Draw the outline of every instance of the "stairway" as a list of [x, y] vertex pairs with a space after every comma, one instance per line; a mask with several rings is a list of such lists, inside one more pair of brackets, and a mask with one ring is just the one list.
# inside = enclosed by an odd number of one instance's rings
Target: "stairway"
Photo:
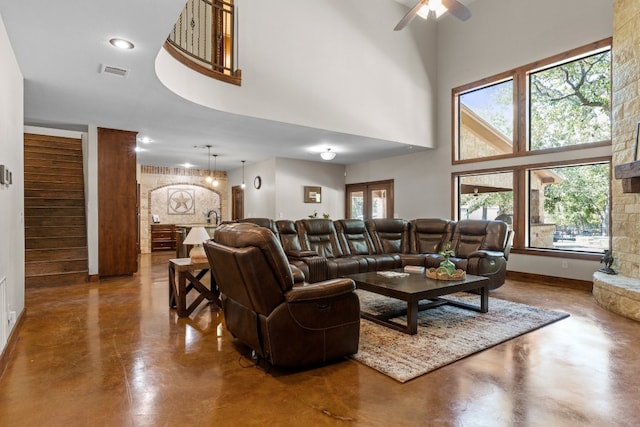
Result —
[[54, 286], [86, 282], [88, 278], [88, 263], [83, 168], [82, 141], [77, 139], [28, 134], [24, 135], [25, 222], [25, 287]]

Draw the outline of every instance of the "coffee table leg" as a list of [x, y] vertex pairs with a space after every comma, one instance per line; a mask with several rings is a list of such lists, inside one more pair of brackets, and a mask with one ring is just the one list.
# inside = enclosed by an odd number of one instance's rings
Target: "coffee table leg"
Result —
[[418, 300], [412, 298], [407, 304], [407, 332], [412, 335], [417, 334], [417, 329], [418, 307]]
[[480, 312], [484, 313], [488, 312], [489, 291], [488, 287], [487, 286], [483, 286], [482, 288], [481, 286], [481, 295], [480, 293], [481, 301]]

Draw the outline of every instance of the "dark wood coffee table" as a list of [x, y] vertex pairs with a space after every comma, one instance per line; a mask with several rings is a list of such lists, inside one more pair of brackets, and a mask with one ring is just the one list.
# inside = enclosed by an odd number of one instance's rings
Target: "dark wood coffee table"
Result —
[[[466, 274], [465, 280], [453, 281], [446, 281], [430, 279], [421, 274], [410, 274], [405, 277], [385, 277], [375, 272], [369, 272], [346, 276], [356, 283], [357, 288], [407, 302], [407, 309], [375, 315], [361, 311], [361, 317], [408, 334], [416, 334], [418, 312], [424, 310], [447, 304], [484, 313], [488, 311], [489, 280], [485, 277]], [[462, 291], [479, 291], [480, 307], [439, 297]], [[390, 319], [407, 314], [407, 324], [403, 325]], [[429, 300], [429, 302], [420, 304], [420, 300]]]

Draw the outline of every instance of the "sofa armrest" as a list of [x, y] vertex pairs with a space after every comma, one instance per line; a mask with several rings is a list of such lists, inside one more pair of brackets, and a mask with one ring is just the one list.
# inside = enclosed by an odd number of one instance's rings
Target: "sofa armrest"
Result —
[[297, 302], [307, 302], [321, 300], [340, 296], [352, 293], [356, 288], [355, 283], [350, 279], [340, 278], [342, 279], [334, 279], [311, 284], [306, 283], [302, 285], [295, 286], [285, 294], [286, 301], [290, 303]]
[[474, 251], [469, 254], [467, 258], [469, 259], [472, 258], [505, 258], [504, 253], [500, 251], [496, 251], [478, 250], [479, 251]]
[[319, 256], [317, 252], [312, 250], [288, 250], [290, 251], [286, 251], [286, 253], [287, 257], [295, 259], [299, 259], [307, 257]]
[[305, 276], [303, 271], [297, 266], [293, 264], [290, 264], [290, 266], [292, 273], [294, 281], [294, 283], [304, 282], [305, 280]]

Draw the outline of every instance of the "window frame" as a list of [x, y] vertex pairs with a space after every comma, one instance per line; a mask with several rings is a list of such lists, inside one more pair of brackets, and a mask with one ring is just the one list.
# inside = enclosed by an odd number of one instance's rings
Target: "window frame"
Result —
[[[580, 165], [587, 165], [608, 162], [610, 167], [610, 177], [612, 173], [612, 156], [600, 156], [575, 160], [567, 160], [552, 162], [543, 162], [494, 168], [485, 168], [452, 172], [451, 177], [451, 194], [456, 196], [451, 199], [451, 217], [459, 220], [459, 178], [466, 176], [513, 172], [513, 191], [514, 195], [513, 206], [513, 222], [514, 238], [511, 251], [512, 253], [586, 260], [598, 260], [602, 257], [602, 253], [556, 249], [534, 248], [526, 246], [529, 232], [529, 187], [526, 176], [528, 171], [535, 169]], [[611, 179], [609, 179], [609, 206], [611, 206]], [[609, 225], [612, 220], [612, 213], [610, 208], [609, 213]], [[609, 229], [609, 245], [611, 248], [611, 233]]]
[[[611, 145], [611, 139], [608, 140], [535, 150], [529, 150], [529, 95], [528, 91], [529, 83], [529, 75], [556, 66], [583, 58], [608, 50], [613, 50], [612, 37], [604, 39], [537, 61], [467, 84], [452, 89], [452, 97], [451, 106], [452, 110], [451, 137], [451, 157], [452, 165], [460, 165], [494, 160], [505, 159], [559, 152], [581, 150], [603, 146]], [[472, 91], [481, 89], [513, 79], [514, 120], [513, 129], [513, 152], [508, 154], [496, 155], [470, 159], [459, 159], [460, 114], [458, 110], [460, 96]]]
[[[595, 261], [601, 259], [602, 253], [528, 247], [529, 223], [529, 185], [527, 179], [527, 171], [534, 169], [608, 162], [612, 174], [612, 155], [594, 155], [593, 149], [611, 146], [611, 139], [602, 141], [536, 150], [528, 150], [529, 128], [529, 74], [607, 50], [613, 50], [612, 38], [610, 37], [568, 51], [467, 84], [452, 89], [451, 108], [451, 161], [456, 170], [451, 175], [451, 217], [459, 220], [459, 177], [513, 171], [513, 221], [514, 239], [511, 253]], [[458, 115], [459, 96], [465, 93], [493, 85], [513, 78], [514, 102], [514, 118], [513, 153], [471, 159], [458, 160], [459, 114]], [[569, 160], [545, 161], [553, 154], [571, 152], [573, 157]], [[491, 167], [497, 160], [506, 160], [509, 166]], [[611, 248], [611, 209], [609, 209], [609, 245]], [[612, 188], [609, 184], [609, 206], [611, 206]]]

